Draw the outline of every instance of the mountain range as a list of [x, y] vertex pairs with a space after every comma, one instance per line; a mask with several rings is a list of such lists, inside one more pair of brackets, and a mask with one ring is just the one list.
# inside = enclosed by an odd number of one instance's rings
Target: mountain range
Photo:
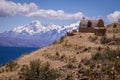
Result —
[[44, 25], [39, 22], [41, 21], [35, 20], [28, 24], [14, 28], [8, 31], [6, 31], [2, 33], [0, 33], [0, 46], [9, 46], [24, 47], [42, 47], [47, 45], [51, 43], [56, 40], [57, 40], [62, 36], [66, 34], [66, 32], [68, 32], [74, 29], [78, 29], [79, 22], [78, 22], [71, 24], [63, 26], [51, 24], [49, 25]]

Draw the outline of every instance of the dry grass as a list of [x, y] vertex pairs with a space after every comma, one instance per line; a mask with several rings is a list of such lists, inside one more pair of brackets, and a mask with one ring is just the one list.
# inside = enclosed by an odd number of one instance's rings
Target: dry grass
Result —
[[[67, 78], [71, 78], [70, 74], [67, 73], [73, 73], [72, 78], [74, 77], [74, 80], [75, 80], [77, 65], [82, 61], [87, 59], [89, 60], [92, 56], [93, 55], [97, 52], [100, 51], [104, 51], [107, 47], [108, 46], [110, 47], [108, 48], [113, 48], [111, 49], [117, 48], [117, 45], [103, 45], [98, 43], [96, 43], [93, 41], [97, 39], [96, 38], [93, 33], [80, 33], [75, 31], [75, 35], [73, 36], [65, 36], [63, 37], [59, 40], [54, 42], [54, 44], [48, 46], [37, 50], [38, 51], [35, 51], [27, 55], [25, 55], [17, 59], [17, 63], [19, 66], [19, 67], [16, 71], [12, 72], [10, 72], [0, 73], [0, 78], [3, 77], [3, 78], [8, 76], [16, 76], [16, 73], [19, 72], [20, 69], [22, 65], [28, 65], [30, 61], [37, 59], [41, 60], [43, 62], [41, 63], [49, 62], [51, 65], [51, 67], [59, 70], [64, 74], [65, 74], [62, 78], [66, 77]], [[106, 37], [107, 36], [109, 38], [114, 34], [110, 33], [107, 33]], [[66, 66], [71, 67], [69, 68], [73, 67], [75, 68], [71, 70], [66, 67]], [[118, 37], [120, 35], [116, 35], [117, 38]], [[79, 64], [83, 66], [85, 65]], [[87, 68], [86, 71], [87, 72], [88, 72]], [[86, 68], [88, 67], [83, 67]], [[81, 76], [80, 74], [79, 76]], [[90, 39], [92, 40], [89, 40]]]

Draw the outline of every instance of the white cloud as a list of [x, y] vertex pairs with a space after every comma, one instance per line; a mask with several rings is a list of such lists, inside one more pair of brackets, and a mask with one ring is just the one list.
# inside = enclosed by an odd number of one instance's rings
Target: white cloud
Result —
[[54, 11], [56, 10], [50, 10], [38, 9], [38, 6], [34, 3], [27, 4], [27, 3], [22, 4], [13, 2], [12, 1], [0, 0], [0, 17], [12, 16], [21, 15], [30, 17], [34, 17], [45, 18], [52, 19], [67, 20], [74, 20], [72, 19], [76, 20], [80, 20], [84, 15], [82, 12], [72, 13], [67, 13], [62, 10]]
[[28, 14], [27, 15], [27, 16], [32, 17], [40, 17], [52, 19], [66, 20], [74, 19], [77, 20], [81, 19], [84, 15], [84, 14], [80, 12], [72, 14], [70, 13], [66, 13], [62, 10], [55, 11], [53, 10], [46, 10], [40, 9], [42, 10], [37, 10], [36, 12], [32, 12]]
[[37, 10], [37, 5], [33, 3], [28, 4], [24, 3], [25, 4], [15, 3], [11, 1], [1, 0], [0, 3], [0, 17], [12, 16], [19, 15], [24, 15], [34, 11]]
[[120, 20], [120, 11], [116, 11], [112, 13], [111, 13], [108, 15], [107, 16], [108, 20], [112, 22], [118, 21], [119, 18]]

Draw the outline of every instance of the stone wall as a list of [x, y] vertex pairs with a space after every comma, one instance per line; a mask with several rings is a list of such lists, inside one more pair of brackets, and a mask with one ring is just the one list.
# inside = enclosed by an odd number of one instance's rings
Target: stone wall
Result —
[[95, 29], [95, 35], [99, 36], [103, 36], [106, 35], [106, 29], [104, 28], [102, 29]]
[[93, 28], [81, 28], [80, 27], [79, 32], [91, 33], [95, 33], [95, 29]]

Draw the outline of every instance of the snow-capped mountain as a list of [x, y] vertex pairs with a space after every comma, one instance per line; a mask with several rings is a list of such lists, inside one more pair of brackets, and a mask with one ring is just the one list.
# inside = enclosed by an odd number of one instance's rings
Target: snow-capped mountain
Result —
[[[3, 37], [8, 39], [9, 41], [9, 38], [19, 39], [23, 39], [23, 41], [26, 40], [31, 40], [35, 41], [39, 42], [38, 41], [44, 45], [44, 43], [46, 43], [45, 45], [47, 45], [54, 41], [58, 39], [62, 36], [66, 34], [66, 32], [68, 32], [74, 29], [78, 29], [78, 26], [79, 22], [78, 22], [68, 25], [63, 26], [51, 24], [52, 25], [42, 25], [39, 21], [35, 20], [37, 21], [32, 21], [31, 23], [21, 26], [15, 28], [9, 31], [4, 32], [0, 34], [0, 38], [2, 37], [3, 39]], [[4, 42], [0, 40], [0, 45], [2, 44], [1, 42]], [[34, 42], [34, 44], [39, 44], [35, 42]], [[37, 47], [42, 45], [39, 45], [41, 44], [37, 45]]]

